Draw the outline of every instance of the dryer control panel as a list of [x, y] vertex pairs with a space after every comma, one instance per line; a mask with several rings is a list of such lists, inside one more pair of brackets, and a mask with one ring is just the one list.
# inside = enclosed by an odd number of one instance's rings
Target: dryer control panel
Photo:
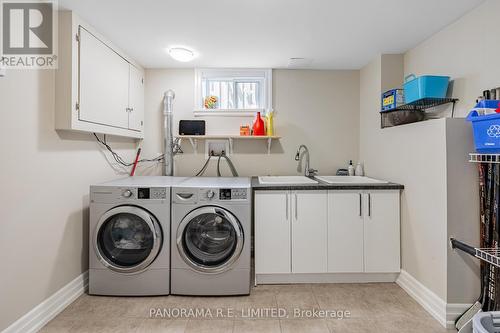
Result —
[[166, 199], [166, 188], [159, 188], [154, 187], [150, 188], [138, 188], [138, 196], [137, 194], [138, 199]]
[[91, 189], [90, 198], [91, 202], [108, 203], [130, 202], [134, 201], [149, 202], [156, 202], [161, 203], [169, 199], [170, 193], [168, 188], [164, 187], [137, 187], [133, 186], [129, 187], [115, 186], [92, 186]]

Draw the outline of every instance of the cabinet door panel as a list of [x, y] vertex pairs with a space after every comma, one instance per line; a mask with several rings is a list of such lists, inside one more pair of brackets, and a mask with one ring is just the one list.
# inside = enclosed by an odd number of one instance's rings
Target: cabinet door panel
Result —
[[291, 272], [290, 224], [290, 212], [289, 191], [262, 191], [255, 194], [255, 212], [254, 216], [255, 226], [255, 264], [256, 274], [287, 273]]
[[338, 191], [328, 191], [328, 271], [333, 273], [342, 272], [347, 272], [354, 273], [363, 272], [363, 224], [362, 199], [362, 194], [358, 192]]
[[129, 106], [130, 110], [129, 113], [129, 129], [140, 131], [143, 127], [144, 113], [144, 84], [143, 75], [142, 71], [138, 69], [132, 65], [129, 66], [130, 71], [129, 80]]
[[292, 273], [320, 273], [327, 272], [327, 191], [311, 191], [308, 190], [292, 192]]
[[400, 271], [400, 196], [398, 191], [392, 192], [377, 191], [365, 194], [365, 221], [364, 226], [365, 268], [365, 272], [375, 272], [379, 273]]
[[79, 70], [79, 102], [80, 106], [79, 115], [79, 119], [85, 121], [105, 125], [128, 129], [128, 115], [129, 63], [114, 51], [82, 27], [80, 27]]

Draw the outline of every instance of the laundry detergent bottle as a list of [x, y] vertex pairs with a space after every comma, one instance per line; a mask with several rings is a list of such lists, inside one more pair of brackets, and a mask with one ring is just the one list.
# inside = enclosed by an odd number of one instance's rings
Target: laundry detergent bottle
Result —
[[272, 111], [268, 112], [267, 112], [265, 116], [266, 124], [266, 135], [269, 136], [274, 136], [274, 112]]
[[253, 135], [256, 136], [264, 136], [265, 134], [265, 127], [263, 119], [262, 120], [260, 112], [257, 112], [257, 115], [255, 120], [253, 124]]

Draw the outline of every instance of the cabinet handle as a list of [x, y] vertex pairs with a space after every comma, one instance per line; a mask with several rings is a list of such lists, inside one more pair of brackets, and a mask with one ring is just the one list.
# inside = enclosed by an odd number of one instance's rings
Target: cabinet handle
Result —
[[298, 212], [297, 193], [295, 193], [295, 217], [297, 220], [298, 216]]
[[287, 193], [286, 196], [286, 219], [288, 222], [289, 218], [289, 193]]
[[369, 192], [368, 197], [368, 216], [371, 217], [371, 195]]
[[359, 193], [359, 216], [362, 217], [362, 195], [363, 194]]

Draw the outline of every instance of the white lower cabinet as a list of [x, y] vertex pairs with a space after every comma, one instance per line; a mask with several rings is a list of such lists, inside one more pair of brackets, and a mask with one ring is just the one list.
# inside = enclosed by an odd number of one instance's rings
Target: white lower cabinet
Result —
[[292, 213], [292, 225], [291, 229], [292, 239], [291, 249], [292, 257], [292, 273], [327, 273], [327, 191], [313, 191], [305, 190], [303, 191], [292, 191], [290, 194], [292, 201], [291, 209]]
[[[287, 275], [290, 279], [294, 274], [343, 273], [398, 273], [400, 269], [400, 190], [356, 191], [342, 190], [255, 191], [255, 193], [255, 264], [257, 276], [278, 274]], [[294, 281], [286, 278], [283, 282]], [[314, 283], [314, 277], [308, 281]], [[279, 283], [280, 279], [271, 281]]]
[[291, 273], [321, 273], [327, 271], [327, 191], [261, 191], [255, 193], [255, 260], [256, 274]]
[[328, 191], [328, 272], [341, 273], [347, 272], [354, 273], [364, 272], [363, 263], [364, 254], [363, 247], [363, 240], [364, 220], [362, 212], [362, 193], [346, 191]]
[[334, 273], [341, 272], [356, 273], [360, 272], [371, 273], [396, 273], [400, 271], [400, 196], [399, 191], [388, 191], [379, 190], [370, 192], [362, 191], [328, 191], [328, 271]]
[[364, 201], [365, 205], [364, 216], [364, 271], [375, 273], [400, 272], [400, 196], [399, 191], [374, 191], [364, 194]]
[[270, 274], [275, 273], [291, 273], [291, 235], [289, 191], [262, 191], [256, 193], [254, 202], [255, 206], [254, 218], [255, 222], [255, 267], [256, 273]]

